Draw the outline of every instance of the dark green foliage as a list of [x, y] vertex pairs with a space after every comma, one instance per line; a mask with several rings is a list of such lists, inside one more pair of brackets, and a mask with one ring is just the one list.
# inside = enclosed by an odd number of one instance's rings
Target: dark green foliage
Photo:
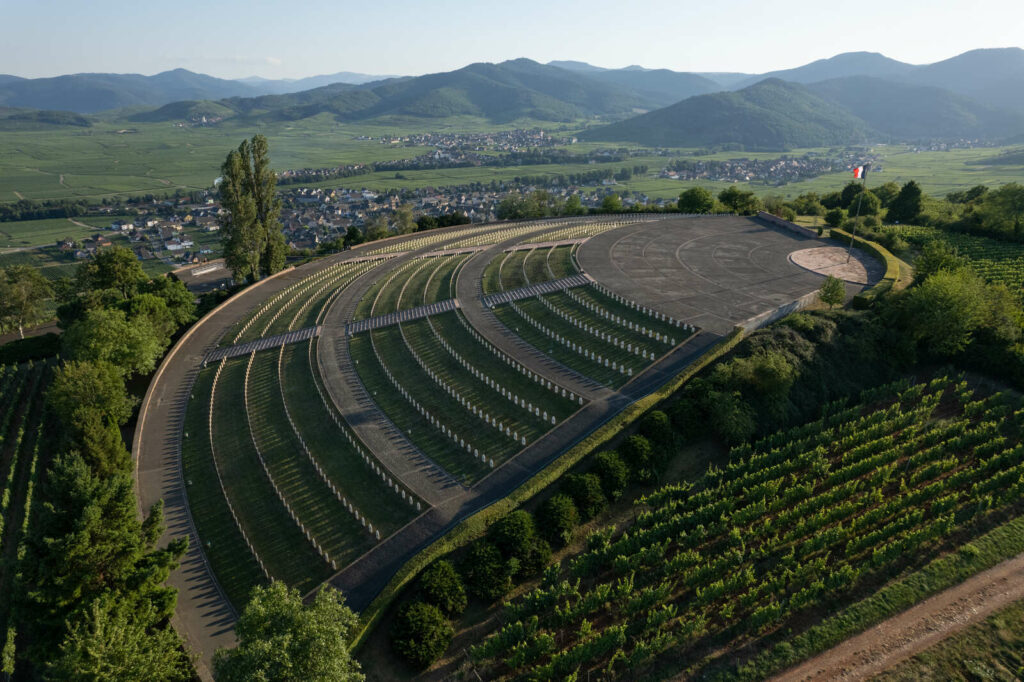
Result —
[[[358, 662], [351, 656], [348, 643], [351, 632], [358, 624], [358, 617], [345, 605], [342, 593], [328, 586], [318, 591], [310, 604], [304, 604], [300, 594], [278, 580], [267, 586], [256, 586], [235, 627], [239, 642], [237, 647], [217, 650], [213, 663], [215, 678], [220, 682], [247, 682], [251, 680], [310, 680], [315, 682], [344, 681], [355, 682], [364, 679]], [[439, 614], [436, 607], [429, 607]]]
[[742, 190], [732, 184], [731, 186], [721, 191], [718, 196], [719, 201], [729, 210], [740, 215], [751, 215], [757, 212], [760, 208], [760, 202], [751, 190]]
[[841, 208], [837, 207], [829, 209], [824, 215], [825, 223], [831, 227], [841, 227], [846, 219], [846, 211]]
[[565, 494], [556, 494], [542, 503], [537, 512], [537, 521], [540, 533], [552, 544], [563, 546], [570, 542], [574, 531], [580, 520], [579, 513], [572, 498]]
[[452, 626], [436, 606], [423, 602], [413, 602], [402, 607], [393, 625], [391, 632], [392, 646], [401, 657], [417, 669], [425, 669], [445, 652], [450, 644], [454, 634]]
[[589, 520], [605, 509], [607, 505], [607, 500], [602, 489], [600, 478], [594, 473], [585, 474], [569, 474], [563, 478], [563, 489], [572, 499], [582, 519]]
[[639, 430], [641, 434], [650, 440], [655, 447], [668, 447], [674, 444], [674, 436], [671, 423], [666, 413], [661, 410], [652, 410], [641, 419], [639, 425]]
[[238, 149], [230, 152], [221, 168], [222, 180], [219, 186], [220, 199], [227, 214], [221, 222], [221, 236], [226, 264], [230, 267], [236, 281], [254, 281], [278, 271], [285, 265], [285, 244], [279, 217], [282, 204], [276, 193], [276, 175], [269, 165], [269, 145], [264, 135], [256, 134], [251, 140], [243, 140]]
[[833, 276], [829, 275], [823, 283], [819, 290], [818, 295], [819, 299], [831, 308], [842, 304], [845, 298], [845, 286], [843, 281]]
[[921, 189], [915, 181], [911, 180], [902, 186], [899, 193], [889, 206], [886, 220], [891, 223], [914, 223], [922, 211], [923, 205]]
[[188, 654], [182, 648], [180, 639], [172, 629], [156, 627], [163, 615], [157, 613], [151, 604], [136, 604], [129, 599], [116, 600], [108, 593], [93, 601], [89, 608], [76, 614], [69, 624], [68, 633], [54, 659], [48, 662], [47, 675], [48, 679], [99, 682], [111, 680], [149, 680], [166, 682], [192, 680], [194, 674]]
[[637, 434], [627, 438], [619, 448], [619, 454], [631, 472], [633, 480], [640, 482], [649, 482], [655, 479], [658, 473], [663, 453], [653, 446], [650, 440], [642, 435]]
[[511, 578], [519, 569], [518, 562], [504, 560], [499, 549], [492, 543], [481, 539], [472, 545], [460, 562], [459, 569], [466, 587], [472, 595], [487, 603], [491, 603], [508, 592], [512, 586]]
[[629, 483], [630, 473], [629, 467], [622, 460], [616, 451], [602, 451], [594, 456], [593, 472], [597, 474], [600, 479], [603, 490], [608, 499], [613, 501], [618, 500]]
[[49, 281], [35, 268], [25, 265], [14, 265], [0, 270], [0, 332], [18, 331], [20, 336], [24, 339], [24, 327], [31, 327], [46, 321], [49, 317], [43, 305], [52, 295], [52, 287]]
[[915, 281], [922, 282], [935, 273], [942, 271], [952, 272], [967, 266], [967, 260], [959, 256], [955, 248], [950, 246], [948, 242], [936, 239], [928, 242], [922, 247], [920, 255], [914, 262], [914, 269]]
[[449, 617], [457, 617], [465, 610], [467, 602], [466, 592], [459, 575], [450, 561], [440, 560], [431, 565], [421, 576], [419, 586], [421, 595], [423, 600], [437, 607]]
[[143, 522], [137, 516], [132, 479], [128, 472], [104, 476], [94, 473], [80, 455], [60, 455], [54, 462], [41, 490], [39, 516], [26, 540], [26, 556], [23, 566], [24, 595], [20, 611], [22, 626], [34, 646], [28, 656], [37, 664], [51, 660], [50, 655], [64, 638], [65, 620], [82, 614], [94, 600], [106, 593], [118, 594], [120, 599], [131, 598], [141, 605], [148, 604], [154, 609], [153, 622], [163, 621], [170, 615], [175, 602], [174, 590], [162, 584], [185, 549], [185, 540], [176, 540], [164, 549], [155, 549], [162, 529], [162, 507], [155, 506]]
[[677, 204], [680, 212], [684, 213], [703, 214], [710, 213], [714, 205], [714, 199], [710, 191], [702, 187], [693, 187], [681, 193]]
[[900, 332], [869, 315], [852, 315], [844, 313], [805, 312], [791, 315], [770, 327], [751, 334], [724, 360], [707, 373], [690, 382], [670, 410], [674, 425], [685, 435], [706, 433], [705, 424], [728, 442], [735, 443], [815, 415], [822, 404], [891, 379], [897, 371], [913, 358], [913, 352]]
[[489, 533], [489, 538], [506, 558], [514, 558], [521, 562], [529, 555], [536, 533], [533, 518], [529, 513], [523, 510], [515, 510], [494, 524]]
[[941, 357], [953, 356], [965, 350], [979, 334], [1003, 346], [1020, 340], [1022, 316], [1019, 300], [1003, 285], [989, 285], [968, 270], [961, 269], [954, 272], [939, 271], [899, 299], [891, 309], [893, 323], [903, 328], [926, 354]]
[[0, 346], [0, 364], [18, 364], [32, 360], [38, 360], [53, 356], [59, 353], [61, 344], [59, 335], [51, 332], [44, 335], [15, 340]]

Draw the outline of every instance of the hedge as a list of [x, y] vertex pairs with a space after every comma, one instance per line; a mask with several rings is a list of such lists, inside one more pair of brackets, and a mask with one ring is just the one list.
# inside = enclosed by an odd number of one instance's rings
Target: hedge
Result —
[[485, 534], [490, 524], [512, 511], [559, 479], [567, 471], [640, 418], [656, 405], [674, 393], [700, 371], [735, 347], [744, 336], [744, 330], [737, 328], [698, 358], [695, 362], [656, 391], [634, 402], [507, 495], [465, 519], [440, 538], [414, 556], [399, 569], [382, 591], [362, 613], [360, 625], [353, 638], [352, 649], [359, 647], [402, 590], [425, 568], [435, 560], [454, 551]]
[[852, 303], [854, 308], [863, 309], [870, 307], [874, 302], [894, 288], [899, 289], [908, 285], [912, 276], [912, 268], [879, 244], [853, 235], [839, 228], [833, 228], [830, 235], [834, 238], [840, 238], [848, 242], [852, 239], [854, 244], [872, 255], [884, 263], [885, 267], [885, 272], [882, 279], [871, 288], [855, 296]]

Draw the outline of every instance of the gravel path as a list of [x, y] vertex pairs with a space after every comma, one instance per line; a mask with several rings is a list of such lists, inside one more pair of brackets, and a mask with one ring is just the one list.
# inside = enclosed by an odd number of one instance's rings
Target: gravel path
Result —
[[774, 682], [803, 682], [833, 680], [866, 680], [938, 643], [945, 638], [970, 625], [977, 623], [1014, 602], [1024, 598], [1024, 553], [979, 574], [918, 604], [856, 636], [850, 638], [817, 656], [773, 678]]

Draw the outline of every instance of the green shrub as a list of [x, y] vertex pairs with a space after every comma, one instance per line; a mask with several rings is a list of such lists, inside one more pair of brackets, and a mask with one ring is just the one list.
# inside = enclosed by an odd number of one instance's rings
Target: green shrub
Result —
[[572, 498], [564, 494], [557, 494], [546, 500], [538, 509], [537, 518], [540, 533], [551, 543], [562, 546], [566, 545], [571, 541], [574, 530], [578, 526], [580, 519], [579, 513]]
[[607, 498], [614, 501], [620, 498], [628, 483], [630, 475], [630, 470], [615, 451], [604, 451], [595, 455], [593, 470], [601, 480], [602, 488]]
[[572, 474], [565, 476], [563, 485], [566, 491], [572, 498], [582, 518], [589, 520], [605, 509], [608, 502], [603, 493], [599, 477], [591, 472], [586, 474]]
[[425, 669], [445, 652], [452, 640], [454, 633], [452, 626], [438, 607], [421, 601], [417, 601], [402, 607], [395, 621], [391, 633], [391, 640], [394, 650], [405, 660], [418, 669]]
[[662, 410], [652, 410], [640, 421], [639, 432], [648, 439], [657, 447], [664, 447], [671, 446], [674, 441], [674, 436], [671, 424], [667, 415]]
[[527, 512], [520, 509], [510, 513], [493, 525], [488, 537], [506, 558], [515, 558], [521, 562], [527, 558], [532, 548], [536, 533], [533, 517]]
[[470, 548], [460, 563], [459, 569], [466, 587], [472, 595], [490, 604], [508, 592], [512, 588], [511, 576], [519, 570], [518, 562], [514, 560], [507, 562], [503, 559], [500, 551], [492, 542], [481, 540], [472, 544]]
[[437, 607], [450, 618], [458, 616], [466, 609], [467, 599], [465, 588], [459, 575], [450, 561], [440, 559], [424, 572], [420, 580], [420, 592], [424, 601]]
[[626, 439], [620, 447], [620, 456], [630, 469], [634, 480], [641, 482], [648, 482], [654, 479], [656, 475], [656, 453], [651, 443], [644, 435], [633, 435]]

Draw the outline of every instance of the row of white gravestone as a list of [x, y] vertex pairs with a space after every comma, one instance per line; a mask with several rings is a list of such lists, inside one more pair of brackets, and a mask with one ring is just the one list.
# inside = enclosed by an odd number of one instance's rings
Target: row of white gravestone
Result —
[[651, 317], [656, 320], [664, 322], [682, 329], [688, 332], [692, 333], [697, 329], [692, 325], [681, 321], [665, 314], [641, 305], [632, 300], [622, 296], [613, 292], [603, 285], [595, 282], [593, 286], [604, 294], [619, 303]]
[[[525, 400], [510, 392], [502, 390], [498, 382], [466, 361], [438, 331], [429, 316], [427, 318], [428, 324], [438, 344], [445, 350], [464, 368], [473, 376], [484, 383], [490, 388], [510, 401], [517, 406], [553, 425], [557, 422], [555, 416]], [[548, 390], [551, 390], [549, 385]]]
[[655, 356], [653, 351], [648, 351], [639, 345], [624, 341], [614, 336], [610, 333], [604, 332], [556, 306], [544, 297], [540, 295], [536, 297], [546, 308], [554, 314], [577, 328], [602, 340], [620, 349], [636, 355], [645, 360], [653, 360]]
[[516, 313], [532, 326], [549, 338], [592, 362], [627, 376], [632, 376], [633, 372], [632, 368], [627, 368], [624, 364], [613, 361], [586, 348], [581, 344], [561, 336], [538, 321], [523, 310], [514, 302], [508, 303]]
[[216, 451], [213, 433], [213, 408], [217, 384], [227, 359], [221, 360], [215, 373], [211, 389], [208, 417], [208, 433], [210, 449], [216, 475], [222, 496], [226, 503], [235, 524], [244, 542], [260, 568], [261, 572], [268, 581], [273, 579], [259, 554], [248, 537], [232, 504], [223, 481], [216, 455]]
[[[407, 338], [403, 324], [398, 324], [400, 333], [408, 350], [418, 365], [434, 383], [463, 407], [490, 427], [496, 429], [503, 435], [510, 437], [519, 442], [520, 438], [518, 432], [514, 432], [505, 425], [500, 423], [499, 419], [491, 415], [481, 408], [477, 407], [472, 401], [466, 398], [455, 388], [424, 362]], [[521, 440], [525, 446], [525, 437]]]
[[[305, 297], [304, 301], [292, 318], [288, 326], [289, 331], [293, 330], [299, 319], [308, 308], [330, 289], [335, 288], [339, 294], [353, 279], [376, 266], [377, 262], [364, 262], [358, 264], [350, 270], [337, 272], [311, 294]], [[328, 299], [334, 298], [332, 294]], [[319, 319], [320, 313], [316, 317]]]
[[404, 399], [412, 405], [414, 409], [434, 427], [454, 443], [478, 460], [484, 463], [489, 463], [490, 467], [494, 468], [494, 461], [481, 454], [478, 448], [473, 447], [471, 443], [456, 433], [443, 421], [424, 408], [393, 375], [381, 357], [371, 334], [370, 336], [372, 350], [379, 365], [388, 380]]
[[[245, 324], [232, 340], [235, 344], [247, 330], [269, 310], [273, 308], [278, 301], [287, 296], [300, 293], [298, 289], [308, 287], [334, 275], [337, 271], [346, 267], [349, 263], [342, 261], [317, 272], [290, 285], [272, 297], [262, 306], [257, 311]], [[280, 315], [280, 309], [277, 314]]]
[[585, 402], [583, 397], [555, 384], [526, 368], [513, 358], [492, 345], [477, 332], [460, 314], [458, 320], [471, 335], [494, 355], [530, 379], [561, 396], [581, 405]]
[[580, 305], [591, 312], [603, 318], [628, 329], [646, 336], [658, 342], [676, 346], [676, 339], [666, 334], [660, 333], [637, 323], [631, 322], [613, 313], [602, 306], [585, 298], [571, 289], [566, 289], [567, 295]]
[[326, 551], [319, 544], [309, 531], [291, 506], [287, 498], [279, 488], [263, 456], [256, 439], [252, 424], [252, 418], [249, 408], [248, 388], [252, 365], [257, 352], [252, 352], [246, 368], [243, 386], [243, 401], [248, 423], [250, 439], [259, 462], [271, 486], [293, 521], [304, 534], [306, 538], [322, 558], [330, 565], [335, 565]]
[[[308, 460], [324, 484], [328, 487], [339, 502], [359, 521], [361, 515], [359, 511], [337, 488], [312, 454], [291, 416], [284, 390], [283, 375], [283, 367], [284, 347], [282, 347], [278, 357], [278, 382], [282, 404], [284, 409], [285, 415]], [[370, 533], [374, 533], [370, 525]], [[404, 490], [402, 494], [404, 499]]]
[[[318, 382], [314, 378], [314, 384], [324, 406], [334, 422], [368, 467], [384, 481], [388, 484], [389, 490], [393, 487], [395, 492], [400, 494], [403, 500], [407, 500], [411, 506], [415, 506], [418, 512], [422, 511], [421, 502], [415, 498], [411, 491], [407, 491], [392, 480], [383, 467], [368, 452], [361, 441], [352, 433], [347, 423], [337, 413], [329, 403]], [[312, 346], [309, 350], [312, 354]]]

